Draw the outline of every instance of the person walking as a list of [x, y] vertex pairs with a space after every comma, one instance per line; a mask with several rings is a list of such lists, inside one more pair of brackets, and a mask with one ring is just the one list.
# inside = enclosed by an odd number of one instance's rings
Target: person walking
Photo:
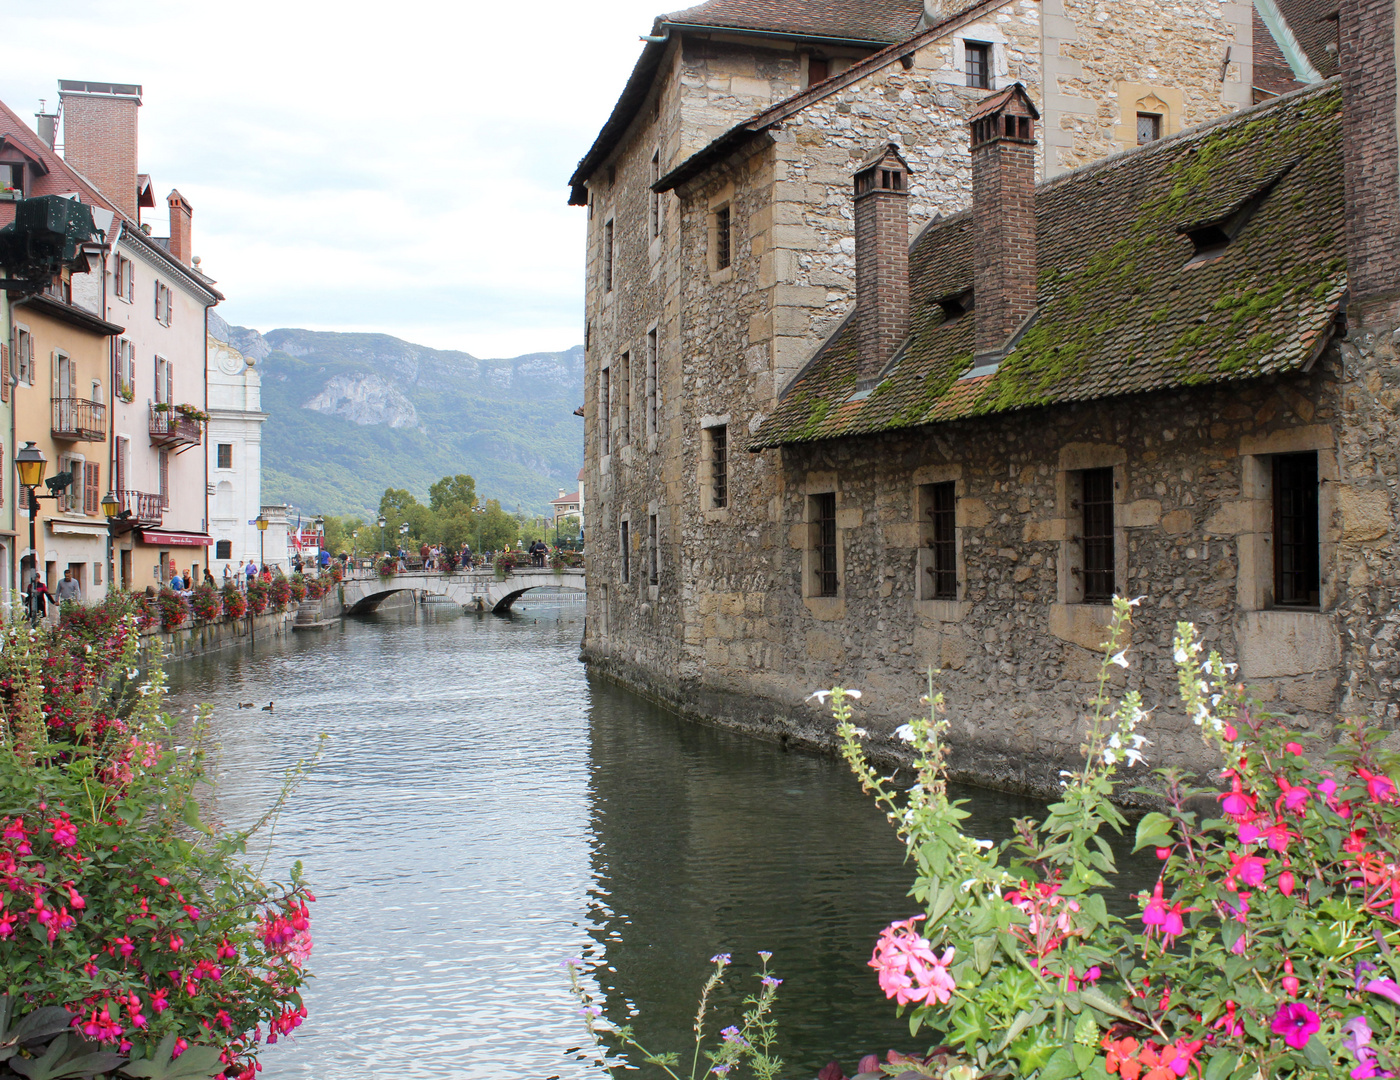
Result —
[[258, 573], [256, 565], [250, 557], [245, 568], [246, 584], [252, 584], [256, 578]]
[[38, 622], [46, 617], [48, 605], [48, 593], [46, 585], [36, 572], [30, 578], [26, 591], [26, 605], [31, 622]]
[[65, 569], [63, 579], [58, 583], [56, 593], [59, 604], [70, 601], [80, 602], [82, 598], [80, 584], [74, 579], [71, 569]]

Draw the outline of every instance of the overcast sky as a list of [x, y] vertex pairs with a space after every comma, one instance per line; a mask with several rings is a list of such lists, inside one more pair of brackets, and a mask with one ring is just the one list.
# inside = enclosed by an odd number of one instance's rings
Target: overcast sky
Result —
[[278, 327], [386, 332], [422, 344], [492, 357], [566, 348], [582, 341], [583, 210], [566, 206], [568, 177], [615, 102], [656, 13], [688, 5], [677, 0], [390, 2], [255, 0], [220, 5], [156, 0], [40, 5], [0, 0], [0, 35], [6, 43], [0, 97], [28, 121], [43, 97], [53, 106], [59, 78], [143, 84], [139, 169], [152, 175], [159, 206], [147, 216], [158, 236], [168, 232], [164, 198], [175, 186], [193, 203], [193, 251], [228, 298], [217, 310], [230, 322], [267, 330]]

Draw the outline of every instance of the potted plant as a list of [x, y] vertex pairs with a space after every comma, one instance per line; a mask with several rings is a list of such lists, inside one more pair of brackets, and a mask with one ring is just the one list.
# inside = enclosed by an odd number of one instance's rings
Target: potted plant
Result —
[[303, 573], [297, 571], [290, 580], [290, 585], [291, 589], [290, 598], [298, 603], [307, 598], [309, 590], [308, 582]]
[[283, 611], [291, 601], [293, 596], [292, 583], [279, 571], [271, 583], [271, 596], [275, 611]]
[[376, 561], [376, 570], [379, 577], [386, 580], [395, 576], [399, 569], [396, 557], [385, 556]]
[[240, 619], [246, 614], [248, 605], [246, 599], [231, 581], [222, 588], [222, 602], [224, 611], [227, 616], [233, 619]]
[[260, 579], [256, 579], [248, 583], [246, 596], [248, 605], [254, 614], [262, 614], [267, 611], [271, 598], [271, 585], [267, 582]]
[[157, 597], [157, 605], [162, 628], [167, 631], [176, 629], [184, 624], [188, 617], [188, 610], [182, 597], [168, 586], [163, 586]]
[[206, 622], [211, 621], [219, 615], [222, 604], [220, 595], [217, 589], [210, 585], [201, 585], [192, 591], [191, 600], [191, 605], [197, 618]]

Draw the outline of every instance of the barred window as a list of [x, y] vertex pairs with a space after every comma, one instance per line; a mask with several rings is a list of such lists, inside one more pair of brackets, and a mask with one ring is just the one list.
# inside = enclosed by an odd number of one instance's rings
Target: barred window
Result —
[[832, 597], [838, 594], [836, 534], [836, 503], [834, 491], [810, 496], [810, 502], [813, 550], [813, 571], [815, 575], [815, 594], [824, 597]]
[[614, 254], [613, 249], [614, 221], [610, 219], [604, 223], [603, 254], [603, 268], [604, 292], [612, 291], [614, 276]]
[[601, 370], [599, 398], [600, 450], [601, 455], [608, 455], [611, 451], [611, 407], [610, 384], [610, 369], [604, 366]]
[[630, 522], [623, 520], [620, 527], [620, 545], [621, 563], [620, 582], [625, 583], [630, 583]]
[[925, 596], [934, 599], [957, 599], [956, 546], [955, 481], [925, 485], [924, 492], [925, 515], [930, 519], [931, 528], [928, 534], [931, 557], [927, 570], [930, 579], [930, 590]]
[[709, 429], [711, 452], [711, 485], [712, 507], [717, 510], [727, 506], [728, 483], [727, 468], [727, 425], [719, 425]]
[[659, 585], [659, 551], [658, 516], [652, 513], [649, 517], [648, 526], [648, 585]]
[[1156, 113], [1141, 113], [1137, 114], [1137, 139], [1138, 145], [1144, 145], [1161, 139], [1161, 115]]
[[723, 206], [715, 212], [715, 262], [717, 271], [731, 266], [731, 214], [729, 206]]
[[1273, 458], [1273, 496], [1275, 577], [1274, 588], [1275, 605], [1286, 607], [1317, 607], [1320, 603], [1320, 570], [1317, 453], [1311, 452], [1278, 455]]
[[1082, 471], [1081, 476], [1081, 490], [1084, 603], [1103, 603], [1111, 601], [1116, 591], [1114, 536], [1114, 490], [1113, 471], [1112, 467]]

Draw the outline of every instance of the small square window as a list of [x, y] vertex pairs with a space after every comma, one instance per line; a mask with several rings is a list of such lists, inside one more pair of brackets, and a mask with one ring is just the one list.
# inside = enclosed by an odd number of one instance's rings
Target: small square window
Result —
[[1160, 114], [1152, 113], [1137, 113], [1137, 145], [1144, 145], [1161, 139], [1161, 124], [1162, 118]]
[[219, 443], [216, 449], [217, 458], [216, 467], [222, 469], [233, 469], [233, 444]]
[[220, 540], [216, 542], [216, 559], [223, 560], [227, 560], [231, 559], [231, 540]]
[[965, 47], [967, 86], [977, 88], [991, 88], [991, 45], [987, 43], [967, 41]]

